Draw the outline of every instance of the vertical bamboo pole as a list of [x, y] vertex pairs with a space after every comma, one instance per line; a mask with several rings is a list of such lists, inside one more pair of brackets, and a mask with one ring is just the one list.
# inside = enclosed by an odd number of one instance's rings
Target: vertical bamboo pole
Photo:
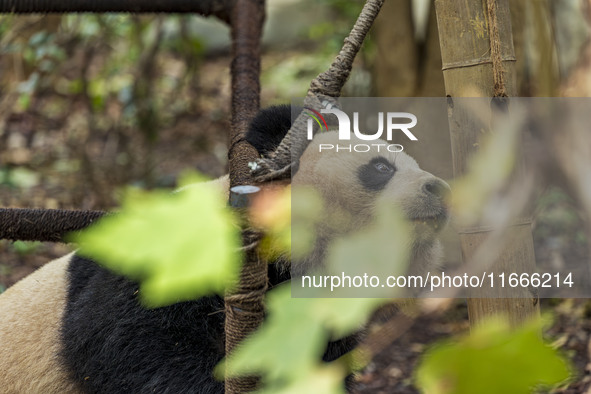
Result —
[[[467, 159], [475, 152], [479, 140], [480, 130], [467, 115], [453, 106], [453, 99], [457, 97], [489, 97], [515, 94], [515, 59], [512, 39], [511, 24], [508, 0], [435, 0], [446, 94], [449, 98], [449, 118], [454, 176], [459, 177], [467, 171]], [[476, 289], [468, 301], [468, 308], [472, 327], [491, 315], [502, 314], [507, 316], [512, 325], [516, 325], [539, 313], [537, 301], [533, 296], [526, 298], [478, 298], [484, 296], [483, 291]], [[533, 243], [530, 226], [526, 224], [509, 228], [509, 238], [512, 242], [496, 255], [496, 267], [501, 270], [512, 272], [531, 272], [535, 266]], [[460, 230], [460, 239], [463, 259], [469, 260], [486, 236], [484, 231], [464, 231]], [[496, 19], [497, 37], [500, 46], [493, 51], [489, 31], [489, 24], [487, 8], [494, 1]], [[503, 69], [502, 73], [493, 74], [493, 61], [497, 61], [496, 70]], [[499, 75], [502, 82], [499, 87]]]

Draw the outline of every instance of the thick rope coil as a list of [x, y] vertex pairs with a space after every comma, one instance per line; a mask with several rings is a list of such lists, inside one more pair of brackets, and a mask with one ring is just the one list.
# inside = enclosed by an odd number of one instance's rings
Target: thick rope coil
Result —
[[[264, 303], [261, 302], [267, 290], [268, 282], [267, 274], [259, 276], [258, 272], [267, 272], [267, 263], [260, 257], [256, 247], [261, 239], [261, 233], [246, 228], [243, 232], [243, 242], [246, 246], [241, 249], [245, 251], [245, 263], [242, 268], [240, 279], [235, 288], [225, 295], [225, 309], [226, 319], [225, 323], [226, 341], [226, 354], [230, 355], [235, 347], [259, 327], [264, 318], [265, 312]], [[256, 390], [258, 383], [258, 378], [253, 376], [241, 376], [234, 378], [226, 378], [225, 389], [227, 393], [244, 393]]]

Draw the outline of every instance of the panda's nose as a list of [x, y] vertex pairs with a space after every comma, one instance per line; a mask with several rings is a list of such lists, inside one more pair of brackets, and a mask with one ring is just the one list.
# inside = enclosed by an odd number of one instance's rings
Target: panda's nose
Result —
[[423, 184], [422, 188], [424, 193], [428, 195], [436, 197], [443, 200], [448, 196], [451, 190], [447, 183], [440, 179], [431, 179]]

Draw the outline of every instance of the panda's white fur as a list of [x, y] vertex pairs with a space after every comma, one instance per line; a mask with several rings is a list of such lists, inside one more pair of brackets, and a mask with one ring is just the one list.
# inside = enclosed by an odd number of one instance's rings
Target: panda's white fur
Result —
[[[68, 269], [75, 258], [71, 254], [47, 264], [0, 295], [0, 385], [2, 393], [73, 393], [84, 392], [83, 386], [87, 380], [91, 382], [97, 375], [91, 373], [73, 374], [63, 366], [63, 346], [64, 331], [68, 335], [78, 332], [70, 318], [68, 331], [63, 328], [63, 318], [69, 295], [67, 288], [71, 285]], [[436, 262], [441, 254], [435, 235], [437, 228], [447, 218], [441, 197], [429, 192], [425, 185], [437, 185], [438, 193], [448, 189], [447, 184], [430, 174], [421, 170], [413, 159], [403, 153], [381, 153], [351, 154], [317, 153], [317, 145], [311, 145], [302, 156], [299, 169], [293, 181], [313, 186], [331, 200], [331, 206], [363, 214], [369, 219], [377, 199], [386, 199], [400, 206], [407, 217], [415, 223], [416, 252], [411, 263], [428, 264]], [[376, 156], [382, 157], [395, 167], [394, 173], [383, 186], [377, 185], [381, 178], [369, 185], [369, 189], [360, 187], [360, 166], [366, 166], [370, 172]], [[139, 387], [125, 387], [114, 385], [118, 389], [106, 388], [104, 392], [124, 391], [139, 392], [167, 389], [171, 392], [185, 392], [179, 381], [168, 385], [167, 381], [156, 377], [150, 385]], [[191, 383], [186, 373], [179, 372], [183, 377], [182, 381], [197, 387], [203, 387], [203, 393], [218, 393], [221, 386], [210, 377], [210, 371], [196, 371], [203, 375], [202, 379]], [[354, 343], [337, 344], [331, 354], [330, 345], [325, 356], [326, 361], [341, 356], [342, 349], [349, 350]], [[227, 196], [228, 180], [227, 176], [214, 181], [220, 188], [220, 198]], [[325, 133], [316, 137], [314, 142], [334, 142], [336, 133]], [[117, 380], [118, 376], [110, 375], [109, 368], [116, 368], [107, 361], [101, 364], [108, 379]], [[102, 312], [98, 303], [96, 325], [104, 324], [99, 316], [110, 316], [108, 308]], [[100, 332], [110, 336], [109, 327], [104, 326]], [[85, 357], [96, 357], [91, 348]], [[124, 360], [139, 365], [142, 360]], [[94, 310], [88, 310], [85, 314], [92, 317]], [[97, 387], [91, 386], [90, 391], [98, 391]], [[438, 218], [434, 227], [432, 218]], [[202, 316], [204, 321], [212, 316]], [[80, 335], [85, 335], [85, 331], [80, 329]], [[92, 335], [88, 335], [88, 341], [93, 340]], [[106, 296], [118, 297], [118, 293]], [[345, 233], [351, 229], [340, 229]], [[145, 335], [139, 332], [131, 335]], [[195, 370], [189, 365], [188, 371]], [[122, 358], [129, 359], [123, 353]], [[350, 225], [358, 226], [359, 222]]]
[[[383, 145], [379, 152], [375, 149], [365, 152], [350, 152], [346, 150], [324, 149], [319, 153], [320, 146], [335, 146], [340, 143], [344, 147], [368, 143], [355, 137], [345, 142], [339, 141], [336, 130], [317, 135], [303, 154], [300, 161], [299, 170], [293, 178], [294, 187], [309, 186], [320, 193], [325, 202], [323, 216], [317, 229], [318, 237], [329, 241], [335, 237], [360, 230], [375, 218], [375, 208], [384, 204], [397, 206], [410, 223], [413, 231], [411, 238], [413, 242], [411, 260], [408, 265], [414, 273], [422, 273], [438, 264], [443, 253], [436, 235], [447, 224], [447, 214], [443, 200], [450, 188], [444, 181], [421, 169], [413, 158], [403, 152], [388, 152]], [[392, 182], [387, 177], [383, 179], [384, 185], [379, 185], [380, 178], [373, 185], [374, 189], [362, 187], [360, 169], [366, 166], [371, 170], [371, 161], [384, 158], [393, 167]], [[323, 256], [313, 255], [308, 260], [321, 261]], [[370, 178], [375, 174], [369, 173], [364, 174], [365, 178]]]
[[80, 393], [79, 387], [70, 380], [58, 355], [60, 348], [59, 331], [66, 300], [67, 277], [66, 270], [72, 256], [70, 254], [47, 264], [9, 288], [0, 295], [0, 392], [8, 394], [41, 393]]

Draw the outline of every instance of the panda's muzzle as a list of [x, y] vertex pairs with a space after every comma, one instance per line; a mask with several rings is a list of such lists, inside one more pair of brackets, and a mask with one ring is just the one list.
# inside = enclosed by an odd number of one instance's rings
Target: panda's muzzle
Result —
[[415, 223], [427, 226], [431, 228], [437, 232], [443, 229], [446, 225], [448, 221], [448, 216], [447, 209], [443, 208], [438, 214], [430, 216], [417, 216], [412, 218], [411, 221]]
[[409, 219], [414, 223], [426, 225], [437, 232], [444, 228], [448, 221], [449, 217], [449, 212], [446, 203], [451, 190], [448, 184], [441, 179], [433, 177], [424, 183], [421, 188], [422, 194], [422, 198], [424, 202], [422, 209], [416, 210], [409, 215]]
[[443, 201], [447, 199], [451, 191], [449, 185], [444, 181], [438, 178], [434, 178], [427, 181], [422, 185], [422, 192], [431, 198], [439, 199], [439, 200]]

